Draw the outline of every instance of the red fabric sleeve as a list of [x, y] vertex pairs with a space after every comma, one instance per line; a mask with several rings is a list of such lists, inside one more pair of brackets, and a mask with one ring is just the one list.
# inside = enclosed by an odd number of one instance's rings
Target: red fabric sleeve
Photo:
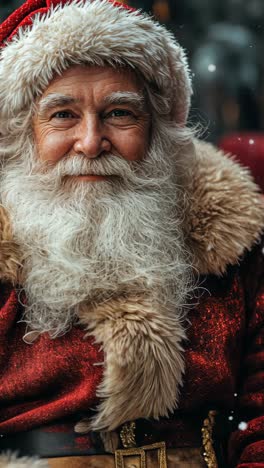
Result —
[[239, 408], [238, 413], [239, 421], [244, 421], [248, 424], [246, 430], [237, 430], [232, 433], [229, 443], [229, 453], [231, 465], [240, 468], [264, 468], [264, 242], [261, 242], [254, 250], [242, 267], [242, 271], [246, 294], [245, 298], [247, 311], [248, 311], [247, 330], [245, 345], [245, 355], [241, 372], [241, 382], [239, 390]]

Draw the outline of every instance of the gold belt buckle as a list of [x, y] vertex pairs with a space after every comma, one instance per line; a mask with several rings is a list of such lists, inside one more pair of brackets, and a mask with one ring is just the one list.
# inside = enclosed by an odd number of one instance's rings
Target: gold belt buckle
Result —
[[[153, 443], [155, 444], [140, 447], [136, 448], [121, 449], [115, 451], [115, 468], [149, 468], [153, 467], [162, 468], [167, 468], [166, 447], [165, 442]], [[140, 464], [137, 463], [140, 462]]]

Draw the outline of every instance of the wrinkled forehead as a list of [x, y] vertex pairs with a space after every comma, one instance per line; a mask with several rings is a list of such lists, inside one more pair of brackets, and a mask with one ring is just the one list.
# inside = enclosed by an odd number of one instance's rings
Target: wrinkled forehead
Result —
[[140, 91], [144, 89], [146, 83], [139, 71], [128, 66], [111, 66], [107, 64], [104, 64], [100, 66], [96, 65], [88, 65], [84, 63], [79, 65], [71, 65], [65, 70], [60, 73], [55, 73], [45, 89], [43, 91], [43, 96], [50, 90], [59, 88], [61, 86], [67, 86], [67, 82], [76, 88], [82, 84], [88, 88], [92, 85], [101, 84], [111, 84], [121, 88], [125, 87]]

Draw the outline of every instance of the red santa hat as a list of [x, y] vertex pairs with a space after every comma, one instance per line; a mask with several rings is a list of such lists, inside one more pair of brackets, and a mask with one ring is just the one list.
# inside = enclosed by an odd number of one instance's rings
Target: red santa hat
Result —
[[110, 0], [28, 0], [0, 26], [0, 84], [1, 118], [9, 118], [31, 105], [37, 96], [41, 95], [54, 76], [61, 73], [70, 66], [79, 64], [96, 65], [129, 66], [138, 71], [148, 83], [152, 85], [158, 95], [167, 101], [171, 118], [179, 125], [185, 125], [190, 105], [191, 87], [190, 76], [184, 52], [170, 32], [147, 15]]

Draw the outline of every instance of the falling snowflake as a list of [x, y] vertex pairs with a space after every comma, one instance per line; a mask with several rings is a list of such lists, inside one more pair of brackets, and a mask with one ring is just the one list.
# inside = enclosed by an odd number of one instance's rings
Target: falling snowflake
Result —
[[246, 422], [243, 421], [238, 424], [238, 429], [243, 431], [247, 429], [248, 425]]
[[208, 67], [208, 71], [212, 73], [216, 71], [216, 65], [212, 64], [209, 64]]

